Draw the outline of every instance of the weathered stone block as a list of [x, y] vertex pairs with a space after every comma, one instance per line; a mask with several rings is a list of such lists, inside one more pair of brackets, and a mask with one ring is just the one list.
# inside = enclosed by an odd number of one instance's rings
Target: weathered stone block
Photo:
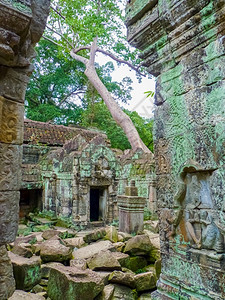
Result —
[[224, 299], [224, 286], [221, 285], [220, 278], [225, 278], [224, 267], [224, 203], [224, 163], [225, 114], [224, 105], [224, 57], [225, 53], [224, 40], [224, 11], [225, 5], [224, 1], [218, 0], [147, 1], [143, 3], [138, 0], [131, 1], [127, 8], [128, 40], [135, 46], [143, 50], [141, 56], [150, 73], [157, 75], [156, 92], [155, 128], [154, 132], [157, 181], [157, 205], [160, 222], [161, 253], [163, 254], [162, 271], [158, 285], [158, 291], [152, 295], [152, 299], [172, 299], [176, 298], [185, 299], [199, 298]]
[[9, 298], [13, 293], [15, 289], [15, 281], [13, 275], [13, 270], [11, 262], [8, 256], [7, 251], [5, 246], [0, 246], [0, 299], [5, 300]]
[[125, 247], [124, 252], [126, 253], [130, 253], [133, 255], [146, 255], [148, 256], [153, 248], [153, 246], [148, 236], [146, 235], [138, 235], [128, 240]]
[[17, 289], [26, 290], [24, 291], [29, 290], [34, 286], [40, 282], [41, 278], [41, 261], [39, 257], [37, 257], [25, 258], [17, 255], [11, 252], [7, 252], [11, 260], [13, 267], [13, 272], [16, 283], [16, 287]]
[[104, 287], [103, 280], [97, 273], [90, 270], [82, 270], [71, 267], [65, 267], [63, 266], [56, 269], [52, 269], [50, 275], [48, 285], [48, 296], [53, 300], [68, 299], [81, 300], [79, 299], [86, 300], [92, 300], [102, 291]]
[[0, 72], [3, 76], [4, 73], [4, 77], [0, 80], [0, 95], [5, 97], [5, 98], [14, 100], [18, 102], [23, 103], [24, 101], [26, 91], [26, 87], [28, 83], [29, 79], [29, 77], [21, 71], [20, 70], [16, 70], [12, 68], [8, 68], [3, 66], [0, 66]]
[[[0, 191], [10, 191], [17, 190], [20, 188], [21, 180], [21, 172], [20, 168], [21, 158], [22, 153], [21, 152], [21, 146], [17, 146], [6, 144], [4, 144], [0, 143]], [[19, 170], [16, 173], [15, 170]]]
[[19, 192], [12, 191], [6, 192], [0, 191], [0, 225], [1, 223], [0, 230], [0, 245], [2, 245], [13, 242], [15, 239], [18, 227], [19, 211]]
[[96, 271], [100, 270], [107, 271], [120, 270], [122, 269], [120, 264], [118, 260], [116, 258], [111, 251], [107, 250], [108, 251], [102, 251], [94, 255], [90, 258], [87, 261], [88, 267], [93, 270]]
[[146, 272], [146, 273], [139, 274], [134, 277], [136, 285], [137, 292], [138, 291], [144, 291], [154, 289], [156, 286], [156, 277], [154, 273], [150, 272]]
[[135, 280], [134, 275], [133, 275], [129, 273], [124, 273], [120, 271], [113, 271], [109, 277], [109, 282], [111, 283], [115, 283], [127, 286], [131, 288], [135, 288]]
[[108, 250], [112, 251], [116, 251], [115, 247], [112, 245], [114, 244], [109, 241], [102, 241], [83, 247], [77, 250], [73, 251], [73, 257], [76, 259], [87, 259], [97, 254], [101, 251], [105, 251]]
[[53, 239], [45, 241], [45, 242], [40, 245], [40, 256], [43, 262], [61, 262], [70, 260], [72, 257], [72, 250], [68, 247], [65, 246], [60, 240], [56, 239], [55, 240], [53, 236]]
[[0, 96], [0, 142], [5, 143], [22, 144], [23, 140], [23, 125], [24, 107], [23, 105], [7, 99]]
[[45, 298], [46, 297], [37, 294], [29, 293], [26, 292], [21, 290], [16, 290], [13, 295], [8, 299], [11, 300], [44, 300]]

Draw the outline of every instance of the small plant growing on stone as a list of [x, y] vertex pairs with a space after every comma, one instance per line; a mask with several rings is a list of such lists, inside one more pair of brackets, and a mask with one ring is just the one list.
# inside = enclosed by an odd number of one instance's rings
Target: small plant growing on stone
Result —
[[146, 206], [144, 209], [144, 221], [146, 221], [151, 220], [152, 214], [152, 213]]

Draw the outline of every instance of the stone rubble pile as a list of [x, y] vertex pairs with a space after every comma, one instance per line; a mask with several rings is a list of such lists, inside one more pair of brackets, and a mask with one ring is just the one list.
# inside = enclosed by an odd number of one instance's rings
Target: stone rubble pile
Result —
[[13, 266], [13, 271], [17, 290], [9, 300], [29, 299], [74, 300], [114, 300], [151, 299], [151, 292], [155, 289], [157, 280], [161, 270], [161, 265], [159, 249], [159, 238], [158, 234], [146, 230], [140, 235], [132, 236], [132, 235], [117, 231], [116, 227], [108, 226], [107, 227], [77, 232], [68, 228], [69, 234], [65, 234], [67, 229], [63, 228], [49, 229], [43, 232], [36, 233], [32, 233], [26, 236], [21, 236], [8, 246], [8, 254]]

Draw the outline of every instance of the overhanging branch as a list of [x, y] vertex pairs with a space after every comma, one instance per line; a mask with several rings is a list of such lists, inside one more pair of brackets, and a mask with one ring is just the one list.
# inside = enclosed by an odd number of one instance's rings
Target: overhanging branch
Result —
[[[115, 61], [119, 63], [124, 64], [131, 68], [131, 69], [135, 71], [142, 76], [146, 77], [147, 76], [138, 69], [143, 65], [140, 65], [137, 67], [133, 65], [133, 64], [128, 61], [121, 59], [117, 57], [113, 54], [98, 47], [96, 50], [96, 52], [99, 52], [109, 57]], [[77, 48], [72, 51], [75, 53], [77, 53], [83, 50], [91, 50], [91, 46], [84, 46]]]

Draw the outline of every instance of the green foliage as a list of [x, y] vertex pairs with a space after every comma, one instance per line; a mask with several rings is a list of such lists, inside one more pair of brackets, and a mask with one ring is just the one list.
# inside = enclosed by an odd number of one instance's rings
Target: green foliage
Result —
[[151, 220], [152, 214], [152, 213], [146, 206], [144, 209], [144, 221]]
[[99, 101], [101, 102], [94, 103], [90, 103], [85, 111], [84, 110], [82, 121], [82, 125], [86, 127], [92, 128], [94, 127], [99, 129], [105, 132], [111, 142], [111, 147], [116, 148], [123, 150], [130, 148], [130, 146], [127, 138], [123, 131], [116, 123], [112, 117], [108, 109], [103, 101]]
[[[113, 148], [118, 148], [122, 150], [131, 148], [127, 138], [122, 129], [118, 126], [112, 118], [110, 113], [98, 94], [89, 83], [84, 74], [84, 65], [72, 59], [69, 53], [71, 49], [84, 46], [90, 45], [95, 37], [98, 36], [98, 43], [104, 50], [109, 51], [121, 59], [128, 60], [132, 62], [138, 62], [137, 54], [137, 50], [131, 50], [126, 39], [121, 8], [127, 1], [103, 0], [83, 0], [79, 1], [71, 0], [53, 0], [52, 7], [48, 24], [45, 34], [46, 39], [40, 41], [36, 49], [37, 56], [34, 62], [34, 71], [27, 90], [26, 99], [26, 114], [27, 118], [38, 121], [46, 122], [50, 120], [57, 124], [77, 124], [87, 127], [95, 127], [106, 132], [107, 135], [111, 142]], [[122, 81], [118, 82], [113, 81], [111, 75], [115, 67], [111, 61], [102, 66], [96, 65], [96, 70], [103, 83], [116, 100], [120, 101], [125, 103], [131, 99], [131, 87], [132, 81], [129, 77], [125, 77]], [[143, 141], [150, 150], [153, 150], [152, 135], [152, 125], [153, 121], [144, 119], [134, 112], [130, 112], [126, 110], [125, 112], [129, 115]], [[88, 58], [87, 49], [78, 53]], [[78, 99], [81, 104], [76, 105]]]
[[39, 44], [36, 48], [37, 56], [34, 62], [34, 71], [28, 86], [26, 97], [26, 116], [31, 119], [45, 122], [51, 120], [58, 124], [65, 124], [72, 123], [76, 124], [80, 122], [82, 109], [70, 101], [75, 96], [79, 96], [85, 94], [86, 85], [87, 81], [83, 73], [83, 66], [74, 60], [73, 61], [69, 55], [64, 56], [60, 56], [58, 46], [46, 40], [41, 40]]
[[112, 223], [110, 223], [110, 227], [111, 226], [119, 227], [119, 220], [115, 219], [114, 219]]
[[147, 99], [149, 97], [153, 97], [155, 93], [152, 91], [147, 91], [143, 93], [147, 95]]
[[131, 112], [127, 110], [125, 110], [126, 114], [129, 116], [137, 130], [140, 136], [140, 137], [144, 143], [152, 152], [154, 151], [153, 146], [153, 119], [149, 119], [141, 117], [136, 111]]
[[[123, 150], [131, 148], [130, 144], [125, 134], [122, 129], [118, 126], [112, 117], [107, 107], [103, 101], [94, 103], [90, 103], [87, 108], [83, 113], [82, 118], [82, 125], [86, 127], [95, 127], [105, 132], [109, 139], [113, 148], [117, 148]], [[145, 119], [139, 116], [137, 112], [130, 112], [126, 109], [125, 111], [131, 119], [139, 134], [143, 141], [150, 150], [153, 151], [153, 138], [152, 134], [153, 120]]]

